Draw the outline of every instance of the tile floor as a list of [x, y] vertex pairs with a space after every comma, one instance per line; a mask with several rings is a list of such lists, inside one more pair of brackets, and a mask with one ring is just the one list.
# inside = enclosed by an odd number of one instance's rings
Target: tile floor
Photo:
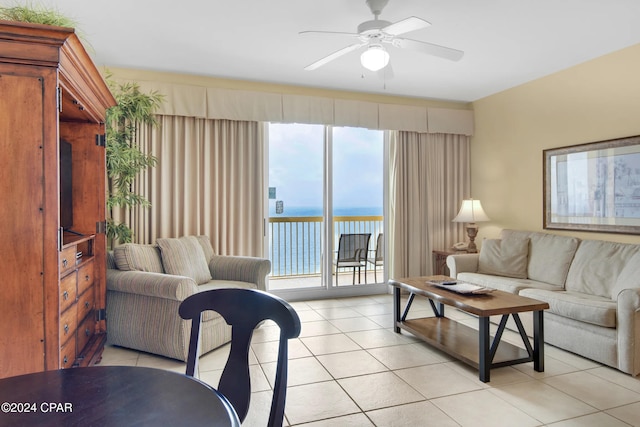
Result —
[[[289, 375], [285, 425], [312, 427], [378, 426], [509, 426], [552, 426], [556, 427], [589, 426], [640, 426], [640, 377], [633, 377], [551, 346], [546, 346], [545, 373], [535, 372], [531, 363], [492, 370], [490, 383], [480, 382], [476, 371], [425, 344], [404, 332], [400, 335], [392, 332], [392, 295], [373, 296], [300, 302], [292, 303], [302, 322], [301, 337], [290, 342]], [[266, 323], [253, 334], [251, 371], [253, 393], [250, 412], [242, 426], [264, 426], [268, 415], [277, 349], [278, 327]], [[106, 346], [102, 365], [132, 365], [152, 367], [184, 373], [185, 363], [113, 346]], [[199, 378], [216, 387], [228, 350], [228, 345], [201, 357]], [[410, 317], [432, 315], [427, 301], [416, 298]], [[476, 318], [449, 308], [446, 315], [476, 327]], [[503, 337], [515, 344], [520, 339], [517, 334], [507, 331]]]

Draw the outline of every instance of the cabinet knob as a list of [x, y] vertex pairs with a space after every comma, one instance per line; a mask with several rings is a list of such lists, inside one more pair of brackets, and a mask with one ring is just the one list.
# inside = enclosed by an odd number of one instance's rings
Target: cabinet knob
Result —
[[68, 263], [68, 260], [67, 259], [63, 259], [62, 261], [63, 267], [67, 267]]
[[66, 300], [68, 299], [69, 295], [67, 291], [64, 291], [63, 294], [63, 299]]
[[85, 308], [89, 309], [88, 308], [90, 307], [90, 303], [87, 301], [85, 301]]
[[90, 276], [88, 275], [85, 276], [85, 281], [89, 281], [90, 280]]
[[91, 334], [91, 332], [89, 328], [86, 328], [85, 330], [85, 334], [88, 338]]
[[68, 363], [68, 357], [65, 355], [63, 359], [63, 363], [66, 364]]
[[64, 330], [65, 334], [67, 334], [69, 330], [69, 328], [68, 324], [65, 324], [64, 326]]

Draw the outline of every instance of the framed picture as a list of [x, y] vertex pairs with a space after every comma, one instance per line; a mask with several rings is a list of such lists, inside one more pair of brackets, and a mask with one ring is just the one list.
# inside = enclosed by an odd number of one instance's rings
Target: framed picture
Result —
[[544, 228], [631, 234], [640, 234], [640, 136], [624, 138], [553, 149], [543, 150], [544, 172]]

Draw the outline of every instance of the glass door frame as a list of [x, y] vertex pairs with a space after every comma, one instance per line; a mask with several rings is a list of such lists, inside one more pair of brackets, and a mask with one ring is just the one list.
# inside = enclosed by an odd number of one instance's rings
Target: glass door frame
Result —
[[[320, 286], [311, 288], [302, 288], [269, 290], [268, 284], [269, 276], [267, 278], [267, 290], [272, 293], [288, 301], [321, 299], [382, 294], [389, 293], [388, 278], [388, 233], [384, 232], [384, 252], [383, 283], [353, 286], [346, 285], [336, 286], [333, 280], [334, 239], [333, 206], [333, 125], [324, 125], [323, 166], [323, 220], [324, 224], [322, 236], [321, 249], [321, 269]], [[389, 147], [390, 131], [383, 131], [383, 229], [387, 231], [389, 220]], [[268, 196], [269, 178], [269, 124], [265, 122], [263, 130], [264, 134], [265, 152], [264, 160], [265, 192]], [[268, 229], [269, 207], [267, 195], [264, 210], [264, 253], [269, 254], [269, 240]]]

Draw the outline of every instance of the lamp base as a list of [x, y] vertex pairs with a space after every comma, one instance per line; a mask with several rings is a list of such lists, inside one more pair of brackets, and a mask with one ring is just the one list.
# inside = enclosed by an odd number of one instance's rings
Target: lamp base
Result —
[[466, 228], [467, 234], [469, 238], [469, 244], [467, 250], [468, 253], [477, 253], [477, 247], [474, 240], [477, 235], [478, 230], [478, 226], [474, 223], [468, 223]]

